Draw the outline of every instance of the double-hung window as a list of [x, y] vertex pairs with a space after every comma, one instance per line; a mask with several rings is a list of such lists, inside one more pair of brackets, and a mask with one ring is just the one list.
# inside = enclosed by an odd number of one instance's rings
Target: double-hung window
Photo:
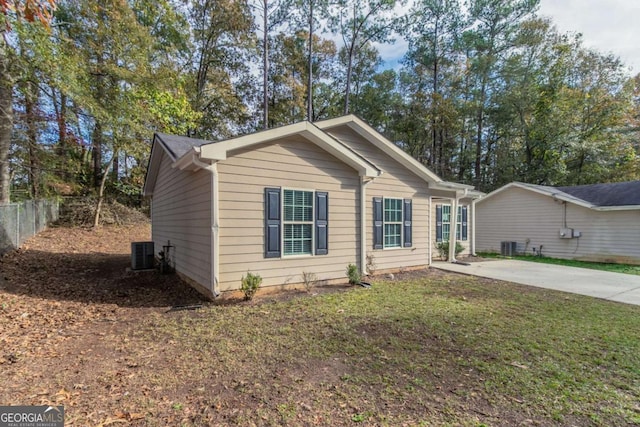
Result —
[[314, 221], [313, 214], [313, 191], [293, 190], [285, 189], [283, 192], [283, 212], [284, 210], [283, 225], [284, 230], [283, 236], [284, 255], [297, 255], [312, 254], [313, 242], [313, 225]]
[[384, 248], [398, 247], [402, 247], [402, 199], [384, 198]]
[[373, 212], [374, 226], [373, 243], [374, 249], [412, 247], [412, 203], [411, 199], [406, 199], [373, 197]]
[[[452, 206], [448, 204], [436, 205], [436, 239], [438, 242], [445, 241], [449, 241], [450, 237], [452, 221]], [[468, 210], [468, 206], [458, 206], [457, 213], [455, 220], [456, 240], [461, 241], [466, 241], [468, 238], [468, 223], [467, 225]]]
[[320, 191], [273, 188], [265, 188], [264, 197], [264, 213], [265, 229], [264, 240], [264, 258], [279, 258], [283, 256], [308, 255], [328, 255], [328, 193]]

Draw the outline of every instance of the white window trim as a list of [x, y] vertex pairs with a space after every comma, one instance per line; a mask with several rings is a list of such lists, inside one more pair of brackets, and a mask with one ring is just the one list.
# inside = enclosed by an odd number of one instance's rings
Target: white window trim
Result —
[[[382, 238], [382, 242], [383, 250], [393, 250], [406, 249], [403, 247], [404, 237], [404, 199], [395, 197], [382, 197]], [[385, 213], [385, 200], [395, 200], [400, 201], [400, 214], [401, 218], [399, 222], [391, 222], [387, 223]], [[397, 246], [386, 246], [386, 224], [400, 224], [400, 244]]]
[[[449, 225], [449, 234], [451, 231], [451, 212], [452, 204], [441, 203], [442, 208], [442, 241], [447, 243], [450, 239], [450, 235], [445, 238], [444, 226], [445, 224]], [[456, 221], [455, 225], [456, 233], [456, 241], [462, 242], [463, 241], [468, 241], [468, 235], [466, 239], [462, 239], [462, 209], [463, 205], [458, 205], [458, 211], [456, 215]], [[444, 222], [444, 209], [445, 205], [449, 207], [449, 222]], [[457, 219], [459, 214], [459, 220]]]
[[[315, 250], [315, 244], [316, 238], [315, 234], [316, 212], [315, 213], [316, 208], [315, 203], [316, 190], [305, 188], [282, 187], [281, 192], [281, 202], [282, 222], [281, 220], [282, 228], [280, 234], [281, 259], [284, 258], [290, 259], [297, 258], [308, 258], [316, 255]], [[285, 191], [293, 191], [310, 192], [312, 195], [311, 201], [312, 217], [312, 221], [286, 221], [285, 216]], [[307, 254], [285, 254], [285, 226], [288, 224], [311, 224], [311, 252]]]

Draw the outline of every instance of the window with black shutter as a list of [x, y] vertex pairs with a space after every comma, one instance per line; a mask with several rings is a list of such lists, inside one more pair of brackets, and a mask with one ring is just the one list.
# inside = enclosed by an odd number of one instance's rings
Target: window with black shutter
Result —
[[264, 216], [265, 220], [265, 258], [278, 258], [283, 256], [300, 255], [328, 255], [328, 235], [329, 231], [328, 222], [328, 192], [274, 188], [265, 188]]
[[405, 199], [373, 197], [373, 245], [374, 249], [412, 247], [412, 199]]

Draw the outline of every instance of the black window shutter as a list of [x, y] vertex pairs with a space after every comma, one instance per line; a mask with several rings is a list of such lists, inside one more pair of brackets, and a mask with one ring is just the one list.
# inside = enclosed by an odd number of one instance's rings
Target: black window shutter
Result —
[[383, 249], [383, 199], [374, 197], [373, 200], [373, 223], [374, 221], [373, 245], [374, 249]]
[[438, 204], [437, 206], [436, 204], [436, 242], [442, 242], [442, 205]]
[[315, 246], [315, 255], [324, 255], [328, 254], [328, 192], [316, 192], [315, 196], [316, 200], [316, 206], [315, 229], [316, 233]]
[[280, 188], [265, 188], [264, 216], [265, 218], [265, 258], [276, 258], [281, 256], [281, 204], [280, 202], [281, 192]]
[[403, 233], [404, 237], [403, 244], [404, 247], [412, 247], [412, 199], [404, 199], [403, 204], [404, 202], [403, 217], [404, 215], [403, 228], [404, 228]]
[[468, 238], [468, 207], [466, 206], [462, 206], [461, 211], [462, 222], [461, 227], [461, 240], [465, 242]]

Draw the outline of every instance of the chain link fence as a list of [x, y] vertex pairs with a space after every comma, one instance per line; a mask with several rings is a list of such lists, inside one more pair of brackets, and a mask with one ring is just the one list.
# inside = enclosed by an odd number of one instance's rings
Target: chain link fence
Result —
[[43, 230], [48, 225], [58, 219], [59, 211], [59, 205], [57, 200], [28, 200], [23, 202], [4, 205], [0, 205], [0, 255], [12, 250], [20, 247], [25, 240]]

